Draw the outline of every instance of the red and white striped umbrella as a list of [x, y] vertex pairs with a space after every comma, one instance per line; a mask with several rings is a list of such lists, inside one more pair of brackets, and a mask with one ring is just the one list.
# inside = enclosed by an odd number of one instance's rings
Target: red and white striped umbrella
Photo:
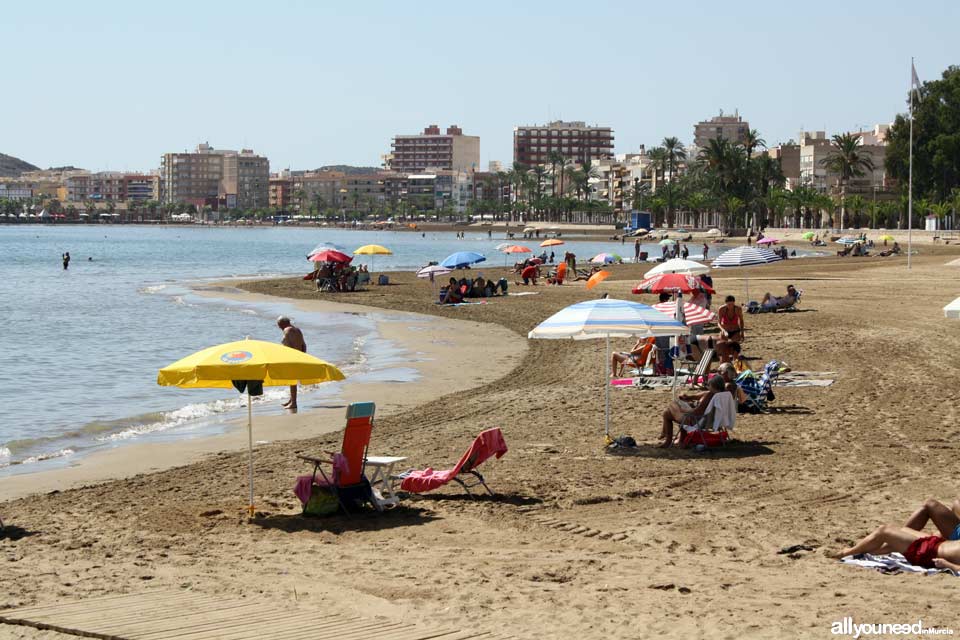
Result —
[[[687, 326], [692, 326], [715, 321], [715, 314], [709, 310], [686, 301], [683, 306], [684, 321]], [[671, 317], [675, 317], [676, 313], [676, 301], [674, 300], [653, 305], [653, 308]]]

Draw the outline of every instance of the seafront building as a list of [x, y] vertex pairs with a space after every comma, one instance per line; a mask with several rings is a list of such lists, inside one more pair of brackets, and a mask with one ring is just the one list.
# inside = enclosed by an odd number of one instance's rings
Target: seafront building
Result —
[[61, 202], [83, 202], [88, 201], [121, 203], [119, 202], [158, 200], [159, 175], [153, 174], [116, 172], [107, 171], [103, 172], [75, 174], [67, 177], [57, 193]]
[[165, 203], [189, 203], [201, 208], [207, 206], [214, 208], [261, 208], [269, 205], [269, 162], [267, 158], [256, 154], [251, 150], [245, 149], [240, 151], [216, 149], [205, 143], [198, 145], [194, 152], [172, 153], [164, 154], [161, 160], [160, 179], [160, 200]]
[[736, 110], [733, 116], [725, 116], [721, 110], [719, 115], [707, 120], [701, 121], [694, 125], [694, 146], [702, 149], [707, 147], [711, 139], [725, 138], [734, 144], [744, 144], [750, 129], [749, 123], [743, 120]]
[[613, 158], [614, 140], [613, 130], [609, 127], [589, 125], [582, 121], [554, 121], [546, 125], [518, 126], [514, 128], [513, 141], [513, 161], [528, 167], [549, 164], [551, 154], [560, 154], [567, 160], [576, 164], [583, 164], [588, 161]]
[[480, 169], [480, 140], [478, 136], [465, 135], [458, 125], [450, 125], [443, 133], [438, 126], [434, 124], [425, 128], [423, 133], [414, 135], [396, 135], [391, 144], [391, 152], [383, 156], [385, 169], [399, 173], [413, 173], [425, 171], [429, 169], [441, 170], [474, 171]]

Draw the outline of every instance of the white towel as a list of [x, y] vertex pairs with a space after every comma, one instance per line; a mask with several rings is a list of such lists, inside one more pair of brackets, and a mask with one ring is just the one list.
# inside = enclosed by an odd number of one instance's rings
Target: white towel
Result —
[[863, 554], [855, 556], [847, 556], [841, 559], [843, 563], [877, 570], [885, 573], [902, 571], [932, 575], [939, 573], [949, 573], [955, 576], [960, 576], [957, 572], [946, 569], [928, 568], [910, 564], [902, 554], [894, 552], [886, 555]]
[[714, 410], [712, 430], [717, 431], [723, 428], [732, 431], [735, 426], [737, 410], [737, 404], [731, 393], [727, 391], [723, 391], [715, 394], [711, 399], [706, 410], [708, 414]]

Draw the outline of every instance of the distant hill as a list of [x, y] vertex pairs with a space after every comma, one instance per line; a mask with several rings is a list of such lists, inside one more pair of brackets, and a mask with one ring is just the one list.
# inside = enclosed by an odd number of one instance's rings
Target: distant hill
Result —
[[0, 153], [0, 177], [19, 177], [23, 172], [37, 170], [40, 168], [18, 158]]

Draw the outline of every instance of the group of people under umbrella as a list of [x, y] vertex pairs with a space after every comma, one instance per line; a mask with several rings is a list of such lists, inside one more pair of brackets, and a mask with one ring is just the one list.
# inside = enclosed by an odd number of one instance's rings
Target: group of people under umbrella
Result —
[[307, 259], [315, 264], [314, 270], [303, 278], [315, 281], [317, 290], [333, 292], [353, 291], [370, 282], [371, 278], [368, 267], [362, 264], [356, 266], [352, 264], [353, 256], [360, 255], [374, 256], [379, 255], [392, 255], [392, 251], [380, 245], [373, 244], [365, 245], [353, 251], [353, 255], [348, 255], [344, 249], [336, 245], [326, 243], [317, 246], [308, 254]]

